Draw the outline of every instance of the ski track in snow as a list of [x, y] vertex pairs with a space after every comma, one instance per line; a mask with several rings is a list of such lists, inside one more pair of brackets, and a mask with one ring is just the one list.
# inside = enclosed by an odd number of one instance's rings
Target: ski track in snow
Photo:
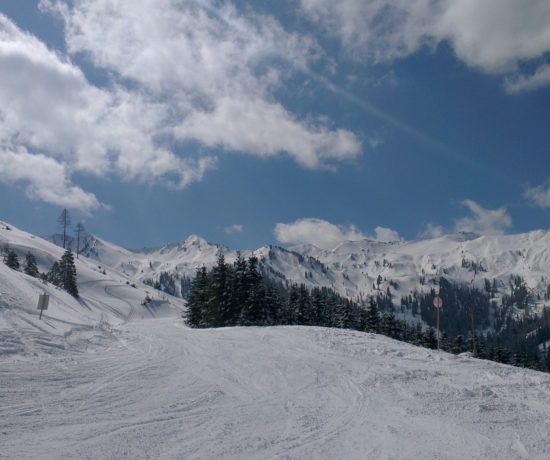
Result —
[[185, 327], [179, 318], [132, 320], [119, 325], [104, 346], [84, 352], [66, 349], [44, 358], [18, 360], [8, 355], [0, 356], [0, 459], [174, 459], [178, 458], [339, 459], [550, 459], [550, 375], [484, 361], [427, 350], [378, 336], [351, 331], [298, 327], [253, 328], [226, 328], [214, 330], [193, 330]]

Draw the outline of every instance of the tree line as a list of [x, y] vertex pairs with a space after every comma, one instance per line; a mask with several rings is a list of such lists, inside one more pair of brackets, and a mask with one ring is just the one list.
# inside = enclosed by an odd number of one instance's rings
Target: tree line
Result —
[[2, 248], [3, 256], [3, 262], [10, 268], [17, 271], [22, 271], [26, 274], [35, 278], [39, 278], [44, 282], [49, 282], [66, 291], [77, 299], [79, 295], [77, 284], [77, 273], [73, 254], [71, 250], [67, 249], [61, 258], [53, 263], [50, 269], [47, 273], [40, 273], [35, 256], [29, 251], [25, 256], [25, 260], [22, 266], [16, 251], [7, 244]]
[[[239, 255], [233, 264], [226, 263], [224, 255], [220, 253], [215, 266], [210, 270], [199, 268], [191, 282], [185, 321], [191, 327], [199, 328], [233, 326], [254, 326], [297, 325], [335, 327], [377, 333], [402, 341], [432, 349], [437, 349], [437, 332], [432, 326], [425, 327], [419, 322], [412, 324], [395, 316], [393, 308], [387, 308], [384, 296], [370, 298], [367, 305], [361, 305], [343, 297], [327, 287], [308, 289], [303, 283], [286, 285], [274, 282], [263, 274], [255, 256], [246, 260]], [[507, 348], [492, 337], [488, 338], [474, 331], [464, 334], [460, 332], [451, 336], [443, 331], [440, 342], [442, 350], [457, 354], [469, 351], [476, 357], [524, 367], [550, 372], [550, 349], [541, 355], [526, 349]], [[446, 292], [450, 298], [451, 285], [445, 285]], [[420, 304], [428, 302], [423, 298]], [[474, 305], [479, 308], [479, 302]]]

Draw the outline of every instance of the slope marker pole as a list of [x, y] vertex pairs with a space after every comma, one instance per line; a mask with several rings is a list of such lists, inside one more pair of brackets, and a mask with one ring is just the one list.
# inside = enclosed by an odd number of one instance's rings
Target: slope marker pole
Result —
[[437, 313], [437, 347], [439, 351], [440, 349], [440, 336], [441, 338], [440, 329], [440, 309], [442, 308], [443, 304], [442, 298], [438, 295], [433, 299], [433, 304], [436, 309]]

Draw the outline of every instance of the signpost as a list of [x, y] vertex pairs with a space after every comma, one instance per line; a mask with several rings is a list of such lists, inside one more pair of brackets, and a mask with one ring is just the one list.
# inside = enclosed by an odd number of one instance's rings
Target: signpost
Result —
[[49, 301], [49, 294], [48, 294], [44, 292], [44, 294], [39, 295], [39, 297], [37, 309], [41, 310], [40, 311], [40, 314], [39, 319], [43, 318], [42, 317], [43, 311], [48, 309]]
[[439, 351], [440, 349], [440, 319], [439, 321], [440, 309], [442, 308], [443, 304], [442, 298], [439, 295], [434, 298], [433, 303], [433, 304], [437, 311], [437, 347]]

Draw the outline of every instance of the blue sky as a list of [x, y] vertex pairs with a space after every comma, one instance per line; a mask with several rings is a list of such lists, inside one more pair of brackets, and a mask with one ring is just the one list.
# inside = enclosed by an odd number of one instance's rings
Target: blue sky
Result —
[[113, 3], [106, 0], [0, 2], [0, 218], [34, 233], [49, 234], [56, 230], [56, 218], [64, 206], [92, 232], [127, 247], [155, 246], [194, 234], [237, 248], [252, 248], [268, 243], [289, 245], [309, 242], [329, 248], [348, 238], [413, 239], [462, 230], [486, 234], [523, 232], [550, 226], [550, 4], [544, 0], [532, 0], [527, 6], [511, 0], [457, 1], [397, 0], [292, 0], [282, 1], [132, 0]]

